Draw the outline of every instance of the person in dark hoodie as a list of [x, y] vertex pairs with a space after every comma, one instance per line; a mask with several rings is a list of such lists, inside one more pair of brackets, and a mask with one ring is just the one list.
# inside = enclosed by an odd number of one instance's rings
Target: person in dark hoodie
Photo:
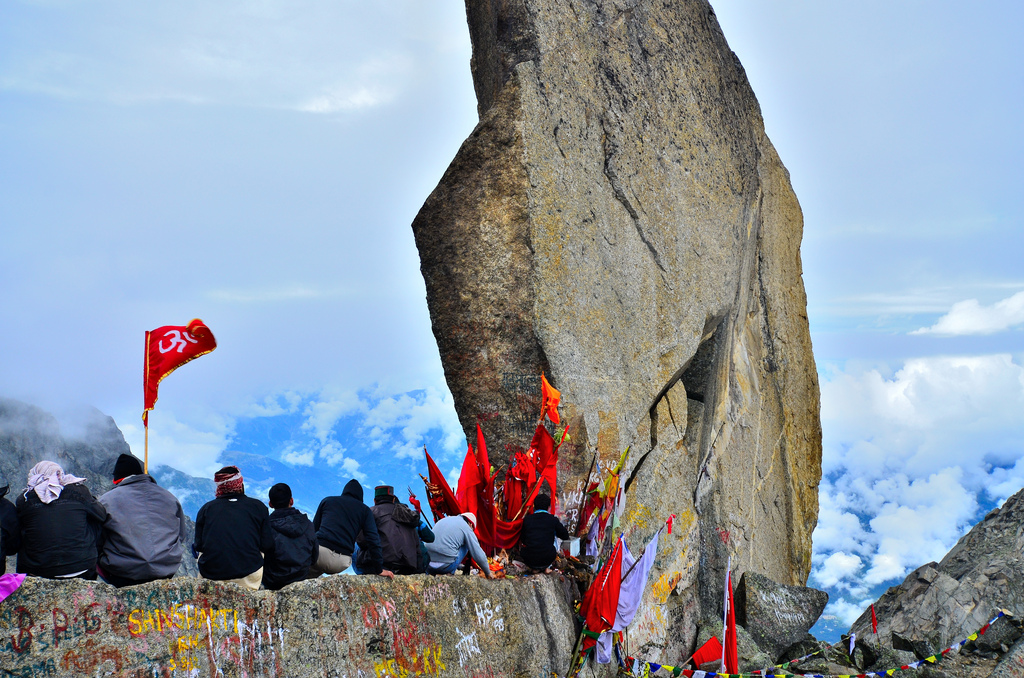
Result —
[[[380, 540], [384, 568], [400, 575], [406, 575], [426, 572], [425, 548], [421, 547], [421, 541], [429, 543], [434, 542], [434, 534], [420, 517], [418, 513], [399, 501], [391, 486], [379, 486], [375, 488], [374, 505], [371, 510], [375, 520]], [[359, 547], [354, 565], [357, 574], [363, 572], [366, 559], [369, 552], [361, 541], [356, 541]], [[421, 559], [421, 548], [424, 555]]]
[[30, 470], [26, 489], [18, 496], [16, 504], [21, 535], [21, 541], [17, 564], [17, 572], [47, 578], [79, 578], [96, 580], [97, 546], [101, 528], [107, 517], [106, 509], [94, 498], [84, 483], [84, 479], [68, 474], [55, 462], [41, 461]]
[[144, 473], [142, 462], [130, 454], [121, 454], [115, 462], [113, 473], [115, 488], [102, 495], [99, 500], [107, 510], [109, 516], [103, 527], [103, 541], [98, 562], [98, 576], [116, 587], [129, 586], [173, 577], [181, 563], [186, 532], [185, 516], [180, 503], [169, 491], [159, 486], [153, 477]]
[[315, 529], [306, 515], [295, 508], [291, 490], [286, 483], [277, 483], [269, 489], [269, 505], [274, 509], [270, 516], [270, 522], [274, 540], [274, 551], [265, 557], [263, 583], [265, 589], [278, 590], [289, 584], [306, 578], [310, 567], [319, 558], [319, 547]]
[[232, 582], [257, 591], [262, 581], [264, 568], [264, 555], [273, 551], [274, 543], [268, 509], [262, 501], [244, 495], [244, 479], [236, 466], [226, 466], [215, 474], [216, 498], [201, 507], [196, 518], [193, 550], [199, 554], [198, 566], [201, 575], [208, 579]]
[[520, 556], [525, 564], [534, 572], [551, 572], [550, 568], [556, 559], [557, 553], [554, 545], [555, 537], [564, 540], [569, 539], [568, 531], [557, 518], [549, 513], [550, 497], [541, 493], [536, 498], [534, 504], [534, 512], [524, 517], [520, 540], [521, 547]]
[[6, 573], [6, 558], [17, 554], [20, 547], [20, 529], [17, 510], [13, 503], [6, 499], [9, 489], [9, 484], [0, 488], [0, 575]]
[[313, 524], [317, 532], [319, 551], [318, 559], [310, 569], [311, 576], [318, 576], [323, 573], [337, 574], [351, 566], [357, 538], [361, 539], [366, 546], [365, 567], [361, 568], [365, 574], [381, 574], [393, 578], [393, 572], [383, 570], [380, 541], [373, 515], [369, 507], [363, 503], [363, 488], [354, 478], [347, 483], [341, 496], [329, 496], [322, 500], [314, 517]]

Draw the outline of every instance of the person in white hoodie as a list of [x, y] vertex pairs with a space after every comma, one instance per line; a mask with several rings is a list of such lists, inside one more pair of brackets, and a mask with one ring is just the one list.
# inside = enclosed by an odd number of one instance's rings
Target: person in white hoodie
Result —
[[493, 578], [486, 555], [483, 551], [474, 532], [477, 520], [473, 513], [468, 512], [457, 516], [445, 517], [435, 523], [433, 531], [435, 536], [434, 542], [426, 544], [430, 562], [427, 570], [429, 574], [453, 574], [468, 554], [489, 580]]

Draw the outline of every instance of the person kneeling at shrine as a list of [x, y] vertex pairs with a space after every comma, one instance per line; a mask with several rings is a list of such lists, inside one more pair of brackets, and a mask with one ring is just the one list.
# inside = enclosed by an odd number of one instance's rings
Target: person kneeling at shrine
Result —
[[427, 570], [429, 574], [450, 574], [455, 572], [468, 554], [489, 580], [494, 578], [485, 555], [474, 532], [477, 520], [475, 514], [468, 512], [459, 515], [442, 518], [436, 522], [434, 527], [435, 541], [426, 545], [430, 561]]
[[270, 516], [270, 523], [274, 540], [274, 551], [265, 557], [263, 583], [265, 589], [278, 590], [289, 584], [305, 579], [311, 566], [319, 556], [319, 547], [315, 530], [312, 523], [305, 514], [294, 508], [294, 501], [290, 487], [284, 483], [277, 483], [269, 489], [269, 505], [274, 509]]
[[199, 555], [198, 566], [202, 577], [213, 580], [228, 581], [255, 590], [260, 589], [264, 568], [264, 555], [273, 551], [274, 543], [267, 506], [261, 501], [245, 495], [243, 478], [237, 466], [226, 466], [215, 474], [216, 498], [203, 505], [197, 514], [193, 550]]
[[554, 545], [556, 537], [563, 540], [569, 539], [568, 531], [556, 517], [547, 512], [550, 507], [550, 497], [541, 493], [534, 501], [534, 512], [524, 517], [520, 540], [520, 558], [534, 573], [541, 572], [550, 573], [558, 552]]
[[[433, 533], [417, 513], [397, 499], [392, 486], [379, 486], [375, 488], [374, 505], [371, 509], [380, 539], [384, 569], [400, 575], [423, 573], [426, 571], [426, 558], [421, 558], [421, 541], [431, 543], [435, 538]], [[363, 573], [367, 552], [359, 543], [353, 565], [357, 574]]]
[[183, 545], [186, 535], [186, 523], [182, 507], [173, 494], [158, 485], [153, 477], [144, 473], [143, 463], [131, 454], [121, 454], [115, 462], [113, 473], [114, 488], [100, 497], [99, 501], [107, 510], [108, 518], [103, 527], [103, 542], [98, 561], [98, 575], [117, 588], [173, 577], [178, 570], [183, 556]]

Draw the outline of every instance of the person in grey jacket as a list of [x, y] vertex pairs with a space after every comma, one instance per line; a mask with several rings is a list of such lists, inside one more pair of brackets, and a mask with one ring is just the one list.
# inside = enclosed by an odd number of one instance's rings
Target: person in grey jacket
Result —
[[100, 497], [99, 501], [107, 510], [108, 518], [103, 527], [103, 541], [97, 567], [98, 574], [107, 582], [117, 587], [128, 586], [171, 577], [178, 571], [183, 555], [183, 545], [186, 534], [186, 522], [181, 505], [171, 493], [157, 484], [155, 479], [144, 473], [142, 463], [132, 455], [122, 454], [115, 463], [113, 478], [116, 487]]
[[493, 578], [486, 555], [483, 551], [475, 534], [476, 516], [470, 512], [443, 518], [435, 523], [433, 531], [435, 538], [433, 542], [426, 544], [430, 562], [427, 570], [429, 574], [453, 574], [468, 554], [489, 580]]

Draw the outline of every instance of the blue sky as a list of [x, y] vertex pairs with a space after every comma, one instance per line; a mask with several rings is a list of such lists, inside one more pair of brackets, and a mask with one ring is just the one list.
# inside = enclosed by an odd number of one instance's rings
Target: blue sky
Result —
[[[409, 485], [425, 443], [452, 473], [465, 450], [434, 343], [409, 223], [477, 120], [462, 0], [353, 2], [166, 2], [10, 0], [0, 7], [0, 335], [0, 393], [56, 409], [69, 402], [89, 402], [115, 417], [136, 453], [141, 453], [141, 364], [143, 331], [200, 317], [214, 330], [221, 348], [165, 380], [151, 422], [151, 458], [197, 475], [209, 475], [228, 451], [262, 454], [303, 478], [322, 475], [326, 489], [346, 478]], [[1024, 485], [1024, 234], [1018, 198], [1024, 173], [1022, 15], [1020, 3], [719, 1], [712, 5], [758, 96], [769, 135], [789, 170], [806, 219], [802, 253], [812, 335], [822, 386], [824, 476], [811, 584], [831, 591], [830, 613], [849, 620], [876, 591], [925, 561], [939, 558], [981, 513]]]

